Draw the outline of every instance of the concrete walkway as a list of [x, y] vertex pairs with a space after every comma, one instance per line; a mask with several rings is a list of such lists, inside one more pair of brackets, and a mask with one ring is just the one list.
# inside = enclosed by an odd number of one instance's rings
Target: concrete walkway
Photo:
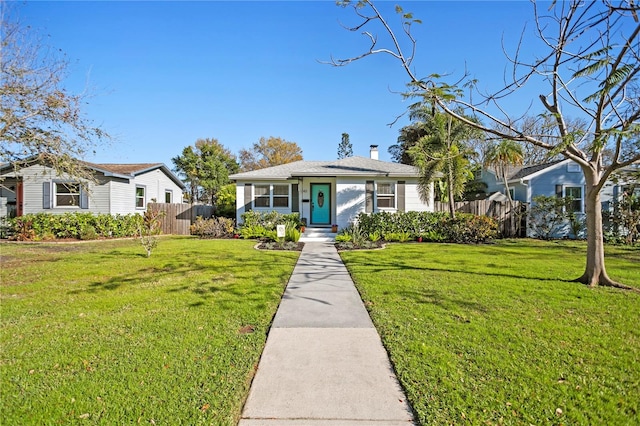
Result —
[[239, 426], [307, 425], [314, 426], [413, 425], [413, 417], [405, 397], [392, 369], [386, 352], [352, 281], [333, 244], [329, 243], [306, 243], [289, 282], [271, 328], [240, 422]]

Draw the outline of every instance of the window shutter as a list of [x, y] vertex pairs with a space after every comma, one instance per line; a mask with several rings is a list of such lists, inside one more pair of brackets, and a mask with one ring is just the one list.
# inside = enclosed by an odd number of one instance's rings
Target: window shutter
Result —
[[43, 182], [43, 209], [51, 209], [51, 182], [46, 181], [48, 182]]
[[88, 192], [81, 184], [80, 189], [80, 198], [79, 203], [80, 203], [79, 207], [82, 209], [87, 209], [89, 208], [88, 197]]
[[400, 213], [405, 211], [405, 181], [398, 181], [397, 186], [397, 209]]
[[247, 212], [251, 210], [252, 208], [252, 184], [245, 184], [244, 191], [244, 211]]
[[294, 212], [298, 212], [300, 211], [299, 206], [299, 185], [297, 184], [292, 184], [291, 187], [291, 203], [292, 203], [291, 207], [291, 211]]
[[366, 181], [366, 185], [365, 188], [366, 192], [365, 197], [365, 212], [367, 213], [371, 213], [373, 212], [374, 200], [374, 181]]
[[555, 188], [556, 197], [561, 198], [563, 197], [563, 186], [561, 185], [556, 185]]

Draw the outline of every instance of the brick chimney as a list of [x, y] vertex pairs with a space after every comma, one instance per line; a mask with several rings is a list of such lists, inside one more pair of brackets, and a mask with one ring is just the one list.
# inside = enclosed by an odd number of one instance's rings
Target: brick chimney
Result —
[[370, 145], [370, 158], [376, 160], [380, 159], [379, 158], [378, 153], [378, 145]]

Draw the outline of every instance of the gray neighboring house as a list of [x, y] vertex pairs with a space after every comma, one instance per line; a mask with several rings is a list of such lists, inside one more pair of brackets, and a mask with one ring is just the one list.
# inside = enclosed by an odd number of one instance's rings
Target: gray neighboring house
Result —
[[[512, 199], [534, 205], [533, 198], [540, 195], [546, 196], [573, 197], [573, 210], [579, 214], [585, 214], [586, 183], [580, 166], [569, 158], [548, 163], [537, 165], [511, 168], [507, 179]], [[624, 181], [613, 182], [609, 179], [601, 190], [601, 202], [603, 210], [609, 210], [612, 202], [618, 198], [628, 183]], [[497, 193], [506, 194], [506, 189], [502, 178], [497, 178], [494, 170], [486, 169], [482, 171], [481, 180], [487, 184], [487, 194]]]
[[369, 158], [357, 156], [330, 161], [300, 161], [262, 169], [230, 175], [230, 179], [236, 182], [237, 205], [236, 214], [238, 223], [242, 222], [242, 214], [250, 210], [263, 211], [277, 211], [284, 214], [298, 212], [310, 227], [323, 227], [335, 224], [341, 228], [347, 226], [361, 213], [411, 211], [433, 211], [433, 186], [431, 187], [429, 199], [425, 203], [420, 199], [417, 188], [418, 180], [418, 169], [412, 166], [378, 160], [377, 145], [372, 145]]
[[36, 160], [27, 162], [16, 171], [11, 164], [0, 165], [0, 217], [17, 216], [33, 213], [62, 213], [79, 211], [108, 214], [131, 214], [145, 211], [148, 203], [153, 201], [172, 203], [182, 203], [185, 186], [163, 163], [123, 164], [109, 164], [83, 163], [94, 173], [95, 181], [83, 184], [76, 178], [57, 174], [53, 168]]

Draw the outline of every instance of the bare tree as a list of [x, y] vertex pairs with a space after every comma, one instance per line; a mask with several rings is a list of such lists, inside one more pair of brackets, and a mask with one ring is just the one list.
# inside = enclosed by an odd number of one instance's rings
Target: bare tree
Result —
[[108, 140], [109, 136], [99, 127], [94, 125], [82, 114], [81, 107], [86, 103], [87, 93], [73, 94], [65, 88], [63, 82], [67, 74], [67, 61], [41, 44], [36, 34], [28, 27], [23, 27], [9, 20], [6, 1], [0, 4], [0, 73], [0, 161], [19, 165], [24, 161], [37, 157], [53, 166], [58, 172], [78, 177], [92, 178], [80, 160], [95, 149], [100, 141]]
[[[534, 38], [547, 49], [530, 60], [521, 57], [520, 51], [527, 37], [524, 31], [514, 55], [507, 58], [511, 66], [511, 80], [493, 93], [480, 92], [468, 74], [453, 82], [446, 82], [440, 75], [433, 73], [425, 78], [419, 77], [413, 67], [416, 43], [411, 31], [412, 25], [420, 22], [397, 6], [396, 11], [401, 15], [402, 33], [411, 48], [406, 55], [397, 35], [371, 0], [346, 1], [340, 5], [351, 6], [362, 22], [348, 30], [362, 32], [370, 42], [370, 49], [356, 56], [344, 59], [330, 59], [333, 66], [342, 66], [371, 55], [386, 54], [398, 61], [408, 76], [408, 83], [415, 95], [423, 97], [451, 116], [499, 138], [523, 142], [569, 158], [580, 165], [586, 181], [586, 199], [587, 253], [584, 274], [575, 280], [593, 286], [600, 284], [630, 288], [611, 279], [605, 270], [602, 216], [600, 192], [612, 172], [640, 161], [640, 154], [636, 145], [639, 133], [640, 107], [637, 95], [637, 81], [640, 70], [640, 25], [637, 20], [640, 6], [632, 0], [585, 2], [576, 0], [551, 3], [549, 9], [541, 10], [532, 2], [535, 23]], [[515, 119], [500, 105], [504, 99], [518, 96], [520, 88], [530, 85], [546, 89], [538, 97], [541, 113], [553, 118], [557, 132], [554, 137], [543, 139], [525, 130], [520, 119]], [[569, 114], [579, 117], [587, 124], [584, 130], [572, 131], [566, 123]], [[369, 28], [375, 25], [390, 37], [389, 45], [381, 46], [376, 35]], [[607, 149], [611, 154], [605, 164]], [[477, 121], [468, 120], [468, 116], [476, 117]]]

